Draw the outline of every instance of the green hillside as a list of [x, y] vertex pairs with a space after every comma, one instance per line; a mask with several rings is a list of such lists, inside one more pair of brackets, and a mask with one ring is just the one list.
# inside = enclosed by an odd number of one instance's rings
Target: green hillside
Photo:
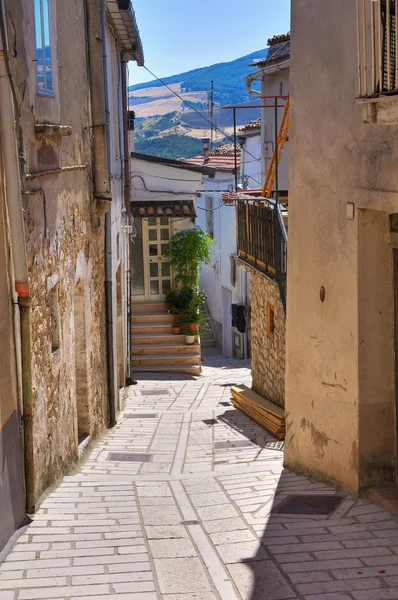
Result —
[[[244, 77], [257, 69], [247, 66], [255, 59], [262, 58], [266, 58], [269, 49], [263, 49], [229, 62], [220, 63], [164, 78], [163, 80], [166, 84], [181, 83], [183, 92], [192, 92], [205, 91], [209, 90], [211, 80], [214, 80], [215, 96], [215, 102], [222, 105], [242, 102], [250, 99], [246, 89]], [[144, 83], [135, 85], [129, 87], [129, 91], [133, 92], [142, 89], [154, 87], [161, 87], [162, 85], [159, 81], [155, 80]]]
[[183, 136], [176, 134], [172, 134], [159, 137], [146, 139], [143, 137], [139, 137], [136, 141], [135, 148], [137, 152], [171, 159], [188, 158], [202, 153], [202, 144], [200, 140], [187, 136]]

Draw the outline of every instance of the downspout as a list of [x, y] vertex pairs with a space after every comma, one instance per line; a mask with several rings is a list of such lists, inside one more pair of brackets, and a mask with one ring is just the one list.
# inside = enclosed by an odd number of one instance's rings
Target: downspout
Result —
[[124, 201], [126, 213], [127, 227], [126, 239], [127, 255], [127, 339], [127, 366], [126, 379], [130, 378], [131, 372], [131, 270], [132, 250], [131, 237], [129, 232], [130, 228], [131, 203], [130, 157], [127, 115], [128, 108], [127, 103], [127, 62], [123, 51], [121, 57], [122, 93], [122, 111], [123, 143], [124, 165]]
[[94, 186], [94, 197], [96, 202], [97, 214], [99, 218], [105, 214], [105, 282], [106, 316], [107, 364], [108, 409], [110, 427], [114, 426], [116, 421], [114, 383], [113, 328], [112, 301], [112, 263], [110, 206], [112, 198], [109, 182], [110, 164], [109, 115], [109, 106], [107, 84], [105, 35], [105, 11], [104, 0], [85, 0], [87, 11], [88, 46], [89, 56], [91, 111], [91, 127], [93, 138]]
[[104, 85], [106, 79], [103, 56], [105, 54], [104, 47], [105, 41], [103, 37], [104, 31], [102, 24], [104, 12], [104, 5], [103, 0], [86, 0], [89, 66], [91, 113], [91, 131], [93, 138], [94, 188], [94, 196], [97, 206], [97, 211], [101, 217], [110, 207], [111, 195], [109, 187], [108, 154], [108, 123], [106, 117], [106, 97], [107, 91]]
[[12, 77], [9, 59], [7, 29], [5, 13], [4, 0], [0, 0], [0, 27], [1, 31], [0, 42], [0, 126], [5, 182], [7, 210], [11, 237], [13, 269], [20, 313], [22, 396], [24, 431], [24, 460], [26, 503], [27, 512], [32, 512], [34, 508], [33, 426], [32, 420], [33, 412], [31, 359], [30, 332], [30, 306], [31, 302], [28, 278], [28, 273], [25, 240], [25, 232], [22, 208], [21, 177], [18, 159], [18, 149], [13, 90], [14, 83]]
[[[113, 297], [112, 270], [113, 257], [112, 248], [112, 227], [111, 210], [107, 210], [105, 217], [105, 286], [106, 310], [107, 362], [108, 396], [109, 418], [109, 423], [110, 427], [115, 426], [116, 420], [115, 372], [114, 349]], [[105, 12], [105, 0], [100, 0], [100, 34], [102, 42], [102, 61], [104, 96], [105, 136], [107, 159], [107, 173], [111, 173], [111, 162], [109, 120], [110, 116], [108, 88], [106, 43]]]

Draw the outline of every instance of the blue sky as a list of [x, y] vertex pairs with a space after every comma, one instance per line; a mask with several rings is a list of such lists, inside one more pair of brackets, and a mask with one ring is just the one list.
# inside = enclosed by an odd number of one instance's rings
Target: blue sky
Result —
[[[290, 30], [290, 0], [214, 0], [202, 3], [191, 0], [132, 0], [143, 45], [146, 64], [159, 78], [220, 62], [229, 61], [266, 47], [268, 38], [276, 34], [285, 33]], [[130, 85], [154, 79], [145, 69], [136, 67], [134, 63], [129, 63]]]

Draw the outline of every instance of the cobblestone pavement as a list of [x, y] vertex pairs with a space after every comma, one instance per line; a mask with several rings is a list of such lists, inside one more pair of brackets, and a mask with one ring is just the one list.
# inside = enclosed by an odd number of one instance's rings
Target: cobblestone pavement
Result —
[[248, 363], [224, 359], [216, 355], [208, 358], [201, 378], [144, 376], [137, 386], [129, 388], [124, 414], [120, 416], [119, 423], [94, 450], [78, 474], [66, 477], [56, 491], [47, 497], [31, 524], [0, 567], [0, 600], [62, 599], [67, 600], [287, 600], [297, 598], [308, 600], [373, 600], [398, 599], [398, 522], [390, 514], [367, 502], [346, 497], [327, 514], [292, 515], [280, 504], [291, 495], [338, 499], [335, 489], [298, 476], [282, 468], [282, 445], [230, 405], [229, 384], [250, 382]]

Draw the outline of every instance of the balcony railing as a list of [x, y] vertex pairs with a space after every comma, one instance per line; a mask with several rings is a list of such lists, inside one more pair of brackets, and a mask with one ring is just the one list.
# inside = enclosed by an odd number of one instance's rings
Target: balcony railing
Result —
[[261, 200], [238, 199], [237, 204], [237, 241], [239, 258], [246, 263], [278, 282], [283, 305], [286, 310], [287, 247], [287, 235], [280, 204], [262, 197]]
[[367, 98], [398, 93], [398, 68], [396, 34], [398, 27], [398, 0], [356, 0], [357, 16], [358, 75], [358, 94], [360, 98]]

